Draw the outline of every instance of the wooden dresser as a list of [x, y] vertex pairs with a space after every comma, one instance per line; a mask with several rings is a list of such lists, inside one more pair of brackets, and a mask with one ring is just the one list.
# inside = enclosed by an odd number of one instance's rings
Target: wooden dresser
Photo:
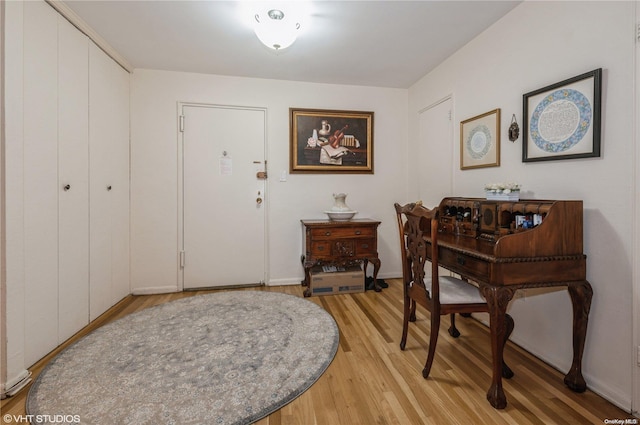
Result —
[[305, 276], [302, 285], [307, 287], [303, 295], [310, 296], [309, 285], [311, 268], [315, 266], [326, 265], [346, 266], [363, 263], [365, 271], [369, 261], [374, 265], [374, 275], [375, 289], [378, 293], [380, 289], [377, 283], [377, 276], [380, 266], [377, 248], [377, 231], [380, 221], [368, 219], [354, 219], [349, 221], [311, 220], [301, 220], [303, 228], [303, 245], [304, 253], [301, 259], [304, 268]]

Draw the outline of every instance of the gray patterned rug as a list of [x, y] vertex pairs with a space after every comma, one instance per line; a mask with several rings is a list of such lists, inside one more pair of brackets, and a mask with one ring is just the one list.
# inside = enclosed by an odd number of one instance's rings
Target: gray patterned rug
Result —
[[285, 294], [259, 291], [230, 291], [190, 297], [147, 309], [101, 327], [65, 350], [49, 363], [33, 384], [27, 399], [26, 412], [59, 424], [62, 417], [69, 423], [96, 424], [176, 424], [245, 424], [257, 421], [298, 397], [320, 377], [334, 358], [339, 342], [338, 328], [332, 317], [319, 306], [305, 299]]

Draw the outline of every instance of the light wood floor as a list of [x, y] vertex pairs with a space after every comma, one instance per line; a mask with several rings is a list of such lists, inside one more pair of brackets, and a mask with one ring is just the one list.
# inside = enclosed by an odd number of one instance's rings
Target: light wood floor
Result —
[[[603, 424], [605, 419], [624, 419], [633, 417], [588, 390], [582, 394], [572, 393], [562, 382], [564, 375], [509, 342], [505, 350], [505, 358], [516, 376], [503, 382], [509, 406], [503, 410], [494, 410], [485, 399], [490, 382], [491, 363], [488, 329], [472, 318], [461, 318], [456, 322], [462, 334], [458, 339], [451, 338], [446, 331], [449, 318], [443, 318], [436, 356], [429, 380], [422, 379], [421, 370], [426, 358], [426, 343], [428, 339], [428, 316], [418, 309], [418, 321], [410, 325], [406, 351], [399, 350], [402, 316], [402, 288], [399, 280], [388, 280], [390, 287], [379, 293], [371, 292], [308, 298], [331, 313], [340, 328], [340, 345], [335, 359], [323, 376], [307, 391], [291, 403], [260, 421], [258, 425], [416, 424]], [[90, 330], [131, 313], [157, 304], [210, 291], [128, 297], [69, 341], [73, 342]], [[24, 415], [27, 389], [1, 402], [2, 414]], [[240, 289], [273, 291], [302, 296], [301, 286], [284, 286]], [[59, 350], [52, 353], [33, 367], [34, 378]]]

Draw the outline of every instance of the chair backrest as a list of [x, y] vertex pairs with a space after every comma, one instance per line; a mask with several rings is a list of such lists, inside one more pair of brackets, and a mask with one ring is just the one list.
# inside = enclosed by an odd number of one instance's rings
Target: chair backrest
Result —
[[[406, 285], [411, 282], [424, 288], [428, 299], [439, 303], [438, 257], [437, 240], [438, 233], [437, 207], [431, 210], [424, 207], [420, 201], [402, 206], [395, 204], [403, 261], [403, 279]], [[431, 257], [431, 288], [425, 288], [425, 264]], [[424, 236], [430, 237], [431, 244], [426, 243]]]
[[403, 277], [403, 282], [406, 286], [413, 280], [410, 269], [411, 265], [411, 261], [408, 255], [407, 246], [407, 234], [405, 222], [406, 220], [402, 215], [415, 207], [415, 203], [412, 203], [402, 206], [396, 202], [394, 205], [396, 212], [397, 221], [399, 238], [401, 250], [402, 267]]

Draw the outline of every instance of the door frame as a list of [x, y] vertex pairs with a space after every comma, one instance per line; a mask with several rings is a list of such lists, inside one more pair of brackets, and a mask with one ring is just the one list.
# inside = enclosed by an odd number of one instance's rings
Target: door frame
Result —
[[[450, 156], [447, 159], [451, 165], [448, 176], [449, 180], [449, 184], [448, 193], [454, 193], [454, 181], [455, 175], [454, 170], [455, 148], [453, 137], [454, 131], [453, 122], [454, 99], [453, 94], [449, 94], [424, 107], [417, 111], [418, 137], [417, 135], [418, 143], [418, 152], [422, 154], [422, 141], [420, 131], [423, 114], [428, 113], [435, 108], [445, 103], [449, 102], [449, 111], [448, 138], [451, 148]], [[422, 199], [422, 193], [423, 182], [419, 180], [417, 189], [418, 198]], [[436, 202], [439, 202], [440, 197]]]
[[[263, 148], [264, 170], [267, 171], [268, 159], [268, 151], [267, 147], [268, 135], [267, 129], [268, 115], [268, 109], [265, 107], [248, 106], [178, 101], [177, 106], [177, 112], [176, 116], [177, 124], [177, 169], [178, 173], [177, 192], [178, 219], [177, 228], [177, 249], [176, 253], [177, 269], [177, 287], [179, 291], [184, 291], [184, 270], [182, 253], [184, 249], [184, 133], [182, 130], [182, 116], [184, 107], [198, 107], [220, 109], [229, 109], [255, 111], [260, 111], [264, 113], [264, 144]], [[265, 180], [265, 187], [263, 196], [264, 214], [264, 221], [263, 225], [264, 231], [264, 246], [263, 250], [264, 254], [264, 269], [263, 274], [264, 284], [268, 283], [269, 275], [269, 254], [268, 250], [269, 242], [268, 220], [269, 206], [269, 180]]]
[[[640, 0], [636, 0], [635, 9], [636, 39], [634, 53], [634, 80], [633, 84], [634, 102], [634, 124], [635, 132], [633, 144], [635, 152], [634, 159], [634, 175], [632, 179], [632, 187], [634, 195], [633, 207], [635, 218], [633, 228], [633, 251], [632, 258], [638, 258], [640, 254], [640, 221], [640, 184], [638, 180], [640, 176], [640, 135], [640, 120], [638, 116], [640, 109]], [[632, 291], [632, 357], [632, 397], [631, 410], [633, 415], [640, 417], [640, 291], [640, 266], [636, 260], [632, 267], [633, 286]]]

